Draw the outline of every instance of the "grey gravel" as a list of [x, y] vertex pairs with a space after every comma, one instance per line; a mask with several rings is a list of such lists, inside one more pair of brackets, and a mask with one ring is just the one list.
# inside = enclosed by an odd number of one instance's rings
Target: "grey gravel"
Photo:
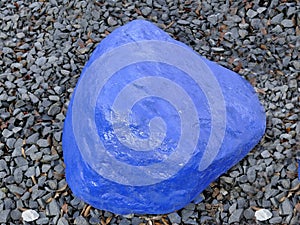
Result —
[[276, 15], [271, 19], [271, 23], [273, 24], [277, 24], [282, 21], [282, 20], [284, 16], [284, 14], [282, 13], [280, 13]]
[[180, 19], [180, 20], [177, 21], [178, 24], [183, 25], [188, 25], [189, 23], [189, 21]]
[[54, 215], [59, 215], [60, 211], [60, 209], [56, 201], [57, 200], [52, 200], [49, 204], [49, 215], [56, 216]]
[[247, 178], [250, 183], [253, 183], [256, 179], [256, 175], [255, 166], [251, 167], [250, 167], [247, 172]]
[[63, 217], [59, 219], [57, 225], [69, 225], [68, 220], [65, 218]]
[[256, 11], [259, 13], [262, 13], [268, 8], [264, 7], [259, 7], [259, 9], [258, 7]]
[[54, 116], [58, 114], [61, 110], [61, 109], [58, 104], [55, 104], [51, 105], [48, 111], [48, 115], [50, 116]]
[[268, 150], [266, 150], [261, 153], [261, 154], [263, 158], [269, 158], [270, 156], [270, 152], [269, 154]]
[[249, 18], [253, 18], [259, 13], [251, 9], [249, 9], [246, 14]]
[[181, 218], [178, 214], [178, 213], [175, 212], [170, 214], [169, 213], [168, 217], [171, 223], [174, 224], [180, 224], [181, 222]]
[[278, 216], [279, 217], [274, 217], [269, 220], [269, 223], [272, 224], [280, 224], [282, 222], [282, 218]]
[[42, 218], [38, 218], [40, 219], [36, 220], [36, 224], [49, 224], [49, 218], [48, 217], [44, 217]]
[[243, 209], [238, 209], [234, 211], [229, 218], [229, 224], [237, 222], [239, 222], [241, 218], [243, 211]]
[[7, 129], [4, 129], [2, 132], [3, 137], [8, 138], [13, 135], [13, 132]]
[[74, 224], [79, 225], [89, 225], [85, 218], [81, 216], [79, 216], [75, 218]]
[[[21, 1], [8, 1], [0, 0], [0, 205], [0, 219], [2, 224], [21, 224], [20, 209], [32, 209], [40, 214], [36, 224], [99, 224], [111, 218], [110, 224], [164, 224], [162, 218], [170, 224], [256, 224], [254, 213], [258, 208], [270, 211], [273, 216], [264, 224], [298, 224], [300, 220], [299, 212], [295, 211], [295, 206], [300, 200], [296, 190], [299, 184], [296, 159], [299, 142], [300, 123], [299, 96], [300, 89], [299, 30], [299, 3], [295, 1], [196, 1], [147, 0], [143, 1], [119, 1], [111, 0], [83, 1], [79, 0]], [[134, 215], [125, 218], [106, 211], [97, 210], [92, 207], [87, 215], [81, 213], [88, 205], [76, 198], [68, 187], [61, 191], [65, 183], [62, 147], [62, 132], [65, 115], [70, 99], [83, 67], [99, 42], [116, 28], [134, 19], [146, 19], [156, 24], [177, 40], [187, 44], [202, 56], [233, 70], [249, 81], [254, 87], [267, 115], [266, 134], [258, 145], [242, 160], [208, 187], [197, 200], [197, 204], [191, 204], [182, 209], [164, 216]]]
[[11, 211], [10, 214], [11, 218], [14, 220], [19, 220], [21, 217], [21, 212], [17, 209], [15, 209]]
[[293, 212], [293, 208], [289, 200], [290, 199], [285, 199], [281, 205], [280, 206], [280, 215], [291, 215]]
[[26, 139], [26, 143], [29, 144], [34, 144], [38, 141], [39, 135], [38, 133], [35, 133], [33, 134]]
[[0, 191], [0, 200], [5, 198], [6, 196], [6, 194], [2, 191]]
[[144, 16], [148, 16], [151, 12], [153, 10], [149, 7], [146, 7], [141, 10], [141, 11]]
[[116, 20], [114, 18], [110, 17], [109, 17], [107, 21], [109, 26], [114, 26], [118, 24]]
[[254, 217], [255, 212], [250, 208], [246, 209], [243, 213], [244, 217], [248, 220], [255, 218]]
[[48, 140], [46, 139], [40, 139], [37, 141], [37, 145], [40, 147], [48, 147], [49, 145]]
[[11, 210], [2, 210], [0, 213], [0, 223], [7, 223], [9, 217], [10, 211]]
[[216, 25], [218, 21], [218, 15], [211, 15], [207, 17], [207, 19], [211, 24]]
[[281, 21], [281, 25], [285, 26], [283, 27], [288, 27], [289, 28], [294, 26], [294, 25], [293, 21], [288, 19], [283, 19], [285, 20]]
[[14, 172], [14, 178], [16, 183], [19, 184], [22, 182], [23, 178], [23, 170], [22, 172], [21, 168], [16, 168]]
[[41, 57], [37, 59], [35, 63], [39, 66], [43, 66], [46, 62], [48, 60], [44, 57]]
[[25, 190], [24, 188], [19, 187], [15, 185], [7, 185], [8, 189], [11, 193], [15, 193], [20, 195], [24, 194]]

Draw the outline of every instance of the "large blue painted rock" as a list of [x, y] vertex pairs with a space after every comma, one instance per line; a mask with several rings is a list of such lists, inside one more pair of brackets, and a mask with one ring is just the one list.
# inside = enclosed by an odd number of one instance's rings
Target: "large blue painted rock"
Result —
[[299, 153], [297, 158], [298, 168], [298, 178], [300, 181], [300, 155]]
[[117, 29], [101, 42], [94, 51], [82, 72], [69, 105], [63, 133], [63, 148], [67, 181], [74, 194], [92, 206], [119, 214], [137, 213], [142, 214], [161, 214], [180, 209], [190, 202], [212, 182], [243, 158], [259, 141], [265, 130], [265, 114], [253, 89], [248, 82], [235, 73], [203, 58], [187, 46], [174, 40], [166, 33], [150, 23], [137, 20]]

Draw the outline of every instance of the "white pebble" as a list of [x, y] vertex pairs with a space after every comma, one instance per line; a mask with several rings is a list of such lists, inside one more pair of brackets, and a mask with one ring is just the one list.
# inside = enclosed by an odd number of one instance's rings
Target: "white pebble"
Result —
[[255, 214], [256, 220], [261, 221], [265, 221], [271, 218], [272, 217], [272, 213], [268, 210], [266, 209], [261, 209], [255, 212]]
[[39, 214], [35, 211], [30, 209], [28, 210], [27, 210], [23, 212], [22, 211], [22, 216], [23, 220], [27, 222], [31, 222], [38, 219], [39, 218]]

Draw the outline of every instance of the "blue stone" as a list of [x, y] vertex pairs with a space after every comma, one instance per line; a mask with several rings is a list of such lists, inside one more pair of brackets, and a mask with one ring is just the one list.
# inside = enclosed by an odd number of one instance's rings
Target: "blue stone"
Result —
[[265, 130], [265, 113], [251, 85], [239, 75], [200, 56], [185, 44], [174, 40], [166, 33], [149, 22], [136, 20], [115, 30], [97, 46], [83, 70], [70, 102], [63, 130], [63, 150], [66, 167], [66, 180], [75, 195], [96, 208], [120, 214], [164, 214], [180, 209], [193, 200], [212, 182], [238, 162], [258, 143]]
[[298, 151], [296, 155], [296, 161], [298, 165], [298, 178], [300, 182], [300, 152]]

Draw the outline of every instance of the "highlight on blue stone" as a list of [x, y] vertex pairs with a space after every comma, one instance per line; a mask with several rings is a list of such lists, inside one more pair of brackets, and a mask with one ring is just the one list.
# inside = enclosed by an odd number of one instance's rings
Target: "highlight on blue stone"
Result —
[[206, 187], [243, 158], [259, 142], [265, 131], [265, 113], [251, 85], [239, 75], [221, 66], [202, 57], [186, 45], [173, 39], [165, 32], [149, 22], [141, 20], [135, 20], [115, 30], [99, 43], [84, 68], [75, 89], [69, 105], [63, 131], [63, 150], [66, 167], [66, 181], [75, 195], [96, 208], [110, 211], [117, 214], [163, 214], [178, 210], [197, 198]]

